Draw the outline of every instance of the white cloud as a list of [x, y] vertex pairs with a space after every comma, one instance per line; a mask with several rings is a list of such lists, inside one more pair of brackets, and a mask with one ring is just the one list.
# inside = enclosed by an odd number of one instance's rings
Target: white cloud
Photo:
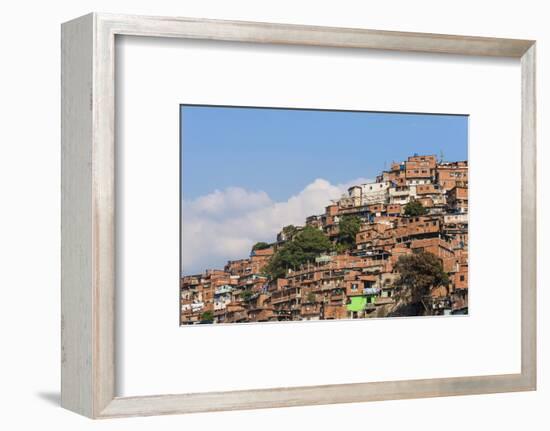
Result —
[[219, 216], [226, 217], [231, 214], [236, 214], [262, 207], [269, 205], [271, 201], [268, 195], [264, 191], [257, 192], [253, 192], [237, 187], [230, 187], [222, 191], [216, 190], [212, 193], [200, 197], [190, 202], [185, 206], [194, 214], [203, 214], [209, 216]]
[[322, 213], [331, 200], [339, 198], [350, 185], [368, 182], [363, 177], [345, 184], [334, 185], [323, 179], [317, 179], [308, 185], [299, 193], [282, 202], [275, 202], [263, 191], [251, 191], [238, 187], [231, 187], [224, 190], [219, 190], [191, 201], [184, 201], [182, 208], [182, 265], [184, 273], [197, 273], [209, 268], [222, 268], [226, 261], [247, 257], [253, 244], [259, 241], [273, 242], [283, 226], [291, 224], [303, 225], [307, 216]]

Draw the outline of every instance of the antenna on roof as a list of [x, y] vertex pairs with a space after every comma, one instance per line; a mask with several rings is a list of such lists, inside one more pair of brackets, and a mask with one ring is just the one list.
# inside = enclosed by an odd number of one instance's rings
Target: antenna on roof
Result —
[[444, 155], [443, 150], [440, 150], [440, 162], [441, 164], [444, 160]]

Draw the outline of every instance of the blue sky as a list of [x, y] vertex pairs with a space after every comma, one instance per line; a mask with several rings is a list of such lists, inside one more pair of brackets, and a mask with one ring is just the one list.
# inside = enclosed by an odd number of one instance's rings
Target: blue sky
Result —
[[182, 192], [184, 200], [191, 200], [226, 187], [242, 187], [253, 191], [262, 190], [275, 200], [283, 200], [297, 193], [317, 178], [323, 178], [334, 184], [341, 184], [355, 178], [373, 178], [393, 161], [400, 161], [413, 154], [443, 154], [446, 160], [467, 160], [468, 116], [360, 112], [193, 106], [181, 105], [182, 174]]

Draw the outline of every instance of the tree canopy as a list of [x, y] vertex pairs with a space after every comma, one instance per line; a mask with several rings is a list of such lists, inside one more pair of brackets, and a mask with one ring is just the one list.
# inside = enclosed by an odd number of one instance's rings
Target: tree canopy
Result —
[[282, 230], [283, 235], [289, 240], [291, 240], [293, 236], [297, 233], [298, 229], [293, 225], [286, 225], [288, 226], [284, 226]]
[[423, 297], [429, 295], [431, 289], [440, 286], [445, 286], [449, 284], [449, 276], [444, 272], [442, 262], [438, 257], [431, 253], [422, 251], [408, 255], [400, 256], [395, 266], [395, 270], [399, 273], [400, 277], [396, 281], [394, 285], [406, 293], [409, 297], [409, 302], [420, 302]]
[[253, 245], [252, 250], [253, 251], [266, 249], [270, 247], [270, 244], [269, 244], [265, 242], [258, 242]]
[[412, 200], [406, 204], [404, 208], [404, 214], [407, 216], [419, 216], [424, 215], [427, 213], [427, 209], [422, 205], [422, 203], [416, 200]]
[[241, 295], [241, 298], [245, 301], [246, 301], [250, 300], [253, 295], [253, 294], [252, 290], [248, 289], [244, 291], [243, 291]]
[[272, 278], [283, 278], [289, 268], [296, 269], [301, 265], [313, 261], [319, 254], [332, 250], [332, 244], [325, 234], [321, 231], [310, 226], [306, 226], [289, 241], [279, 248], [271, 259], [265, 270]]
[[203, 321], [208, 321], [210, 322], [214, 320], [214, 316], [212, 312], [211, 311], [207, 311], [203, 313], [202, 312], [201, 319]]
[[345, 249], [349, 249], [355, 247], [356, 241], [356, 236], [360, 229], [361, 220], [358, 216], [352, 215], [346, 215], [339, 221], [339, 228], [338, 243], [344, 246]]

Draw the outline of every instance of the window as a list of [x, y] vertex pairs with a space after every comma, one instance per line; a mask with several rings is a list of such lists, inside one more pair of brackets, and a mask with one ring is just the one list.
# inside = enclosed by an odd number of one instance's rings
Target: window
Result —
[[460, 275], [460, 281], [465, 281], [465, 276], [464, 275]]

